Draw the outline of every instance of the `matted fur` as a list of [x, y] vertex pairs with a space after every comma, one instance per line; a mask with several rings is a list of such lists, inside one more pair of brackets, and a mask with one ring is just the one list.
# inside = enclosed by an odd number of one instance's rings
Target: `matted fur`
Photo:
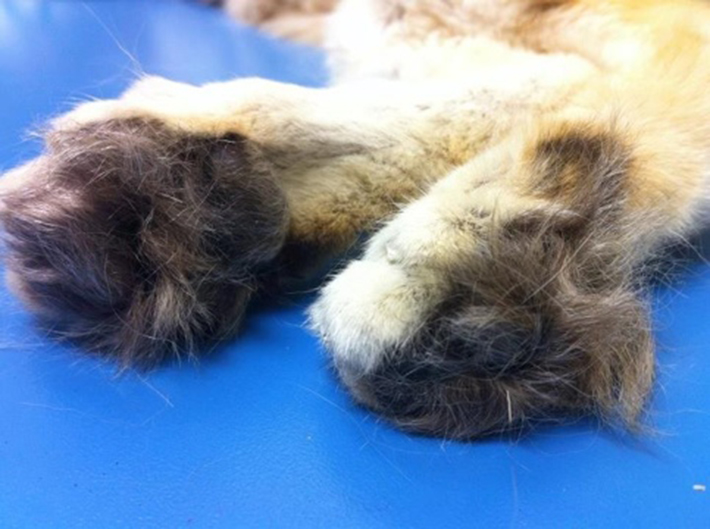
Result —
[[186, 354], [236, 332], [246, 305], [256, 287], [256, 271], [275, 256], [284, 241], [287, 223], [285, 198], [268, 171], [251, 163], [243, 139], [237, 136], [217, 138], [184, 136], [153, 121], [135, 119], [97, 123], [72, 130], [51, 132], [47, 137], [48, 151], [40, 162], [39, 179], [6, 197], [2, 220], [5, 227], [11, 284], [53, 333], [81, 344], [89, 350], [117, 355], [123, 365], [151, 365], [168, 355]]

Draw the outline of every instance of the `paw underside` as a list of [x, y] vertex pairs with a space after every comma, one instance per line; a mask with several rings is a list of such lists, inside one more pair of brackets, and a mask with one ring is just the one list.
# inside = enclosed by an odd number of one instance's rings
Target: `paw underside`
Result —
[[[621, 424], [636, 430], [653, 377], [653, 349], [649, 338], [646, 308], [625, 277], [578, 275], [587, 269], [598, 271], [598, 259], [606, 260], [604, 242], [586, 247], [571, 246], [566, 219], [556, 225], [553, 219], [533, 217], [494, 228], [478, 244], [486, 246], [478, 258], [435, 273], [438, 278], [446, 277], [446, 285], [398, 269], [392, 262], [356, 261], [324, 288], [322, 296], [310, 310], [313, 324], [331, 353], [341, 379], [358, 401], [407, 430], [463, 439], [514, 431], [519, 433], [535, 425], [587, 415], [595, 416], [610, 424]], [[376, 292], [363, 285], [377, 285]]]
[[236, 135], [216, 138], [190, 136], [170, 129], [155, 120], [130, 119], [94, 123], [47, 135], [47, 153], [24, 169], [26, 184], [5, 197], [4, 221], [10, 284], [38, 316], [41, 323], [54, 334], [76, 342], [90, 350], [118, 356], [122, 364], [151, 365], [168, 355], [191, 354], [209, 342], [234, 334], [264, 267], [275, 258], [285, 239], [288, 221], [286, 201], [272, 174], [251, 164], [244, 139]]
[[[239, 136], [203, 137], [177, 132], [156, 121], [136, 118], [92, 123], [47, 134], [45, 155], [22, 169], [23, 184], [6, 193], [2, 212], [9, 283], [48, 330], [89, 350], [116, 356], [122, 365], [153, 365], [167, 356], [191, 355], [235, 333], [250, 298], [273, 268], [289, 237], [289, 213], [284, 192], [268, 166], [255, 160], [247, 141]], [[321, 336], [342, 381], [358, 401], [408, 430], [463, 439], [524, 427], [534, 421], [592, 414], [633, 424], [642, 409], [652, 379], [653, 363], [645, 312], [625, 277], [598, 281], [605, 246], [580, 247], [569, 240], [589, 240], [592, 228], [532, 217], [475, 234], [483, 250], [477, 258], [456, 268], [417, 275], [377, 258], [355, 261], [325, 287], [311, 312], [312, 325]]]

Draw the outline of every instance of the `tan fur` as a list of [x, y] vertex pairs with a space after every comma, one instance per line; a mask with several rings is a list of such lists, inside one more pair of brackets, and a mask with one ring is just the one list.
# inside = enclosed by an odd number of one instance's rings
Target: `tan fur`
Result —
[[[641, 413], [653, 380], [653, 354], [637, 272], [640, 265], [662, 244], [695, 228], [706, 206], [710, 168], [710, 8], [702, 1], [682, 0], [343, 0], [331, 16], [332, 2], [237, 2], [230, 9], [240, 18], [284, 34], [287, 20], [305, 16], [331, 17], [322, 41], [332, 54], [335, 85], [317, 90], [252, 79], [194, 87], [152, 78], [143, 80], [118, 100], [86, 103], [53, 123], [54, 131], [69, 143], [97, 124], [147, 121], [179, 136], [215, 142], [234, 135], [243, 139], [248, 163], [279, 181], [289, 212], [288, 234], [276, 266], [280, 273], [298, 266], [293, 260], [315, 260], [349, 246], [361, 231], [378, 228], [363, 255], [327, 284], [311, 312], [313, 324], [331, 353], [341, 377], [357, 399], [405, 427], [452, 437], [471, 437], [525, 424], [529, 419], [591, 412], [634, 424]], [[66, 173], [84, 166], [50, 148], [44, 159], [14, 171], [4, 182], [5, 223], [11, 226], [17, 196], [39, 184], [45, 164], [59, 164]], [[52, 206], [23, 202], [29, 222], [51, 222]], [[14, 281], [23, 292], [23, 265], [13, 268]], [[120, 341], [114, 345], [126, 359], [136, 356]], [[108, 132], [120, 151], [121, 136]]]
[[225, 0], [225, 7], [230, 14], [239, 20], [251, 24], [258, 24], [274, 35], [307, 43], [316, 44], [322, 42], [328, 14], [335, 6], [338, 0]]

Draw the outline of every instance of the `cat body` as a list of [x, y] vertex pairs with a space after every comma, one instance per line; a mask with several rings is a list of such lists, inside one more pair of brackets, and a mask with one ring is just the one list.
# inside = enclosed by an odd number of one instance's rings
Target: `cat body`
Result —
[[311, 89], [257, 79], [244, 79], [195, 87], [152, 77], [140, 80], [118, 100], [87, 102], [51, 123], [43, 156], [3, 176], [0, 193], [10, 285], [44, 323], [90, 350], [114, 355], [122, 365], [151, 365], [167, 356], [199, 354], [205, 343], [234, 335], [251, 295], [260, 288], [275, 289], [353, 245], [363, 231], [371, 234], [363, 252], [325, 283], [309, 315], [343, 383], [358, 401], [410, 431], [467, 439], [525, 426], [533, 422], [589, 414], [635, 427], [644, 409], [654, 379], [654, 354], [643, 290], [643, 265], [664, 245], [684, 237], [699, 225], [707, 206], [710, 165], [710, 7], [698, 0], [345, 0], [340, 2], [233, 2], [232, 13], [286, 35], [296, 16], [330, 52], [334, 83], [325, 89]]

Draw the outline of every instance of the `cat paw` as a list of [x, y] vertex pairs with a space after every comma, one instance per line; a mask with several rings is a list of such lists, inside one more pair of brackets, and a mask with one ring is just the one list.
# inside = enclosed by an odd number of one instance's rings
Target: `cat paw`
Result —
[[234, 134], [211, 137], [187, 134], [154, 119], [136, 117], [101, 119], [103, 108], [116, 102], [89, 103], [82, 115], [73, 113], [46, 135], [46, 152], [42, 157], [5, 175], [0, 185], [0, 217], [5, 233], [8, 282], [52, 333], [78, 343], [89, 350], [116, 356], [123, 365], [151, 365], [167, 357], [194, 353], [199, 346], [233, 334], [256, 286], [259, 273], [279, 253], [287, 233], [288, 215], [284, 193], [269, 170], [252, 162], [243, 137]]
[[[310, 312], [312, 327], [321, 339], [343, 384], [358, 402], [406, 430], [449, 438], [469, 439], [523, 428], [536, 423], [590, 414], [633, 427], [646, 401], [653, 377], [653, 352], [644, 305], [615, 268], [618, 262], [599, 262], [599, 255], [609, 247], [608, 240], [566, 230], [564, 218], [533, 216], [470, 231], [466, 252], [444, 251], [446, 245], [420, 244], [434, 234], [410, 227], [435, 227], [418, 214], [418, 224], [410, 224], [407, 210], [374, 237], [362, 259], [351, 263], [325, 286]], [[603, 284], [595, 280], [600, 271], [607, 280]], [[584, 245], [580, 247], [574, 237], [584, 237]], [[444, 242], [442, 234], [433, 237]]]

